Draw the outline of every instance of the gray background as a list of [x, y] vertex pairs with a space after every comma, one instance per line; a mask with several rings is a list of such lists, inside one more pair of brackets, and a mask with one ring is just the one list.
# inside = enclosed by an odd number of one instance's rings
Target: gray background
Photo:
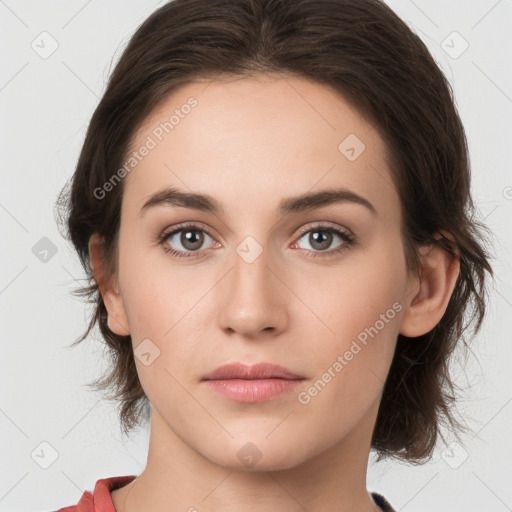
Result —
[[[57, 193], [73, 171], [89, 120], [103, 92], [108, 75], [133, 31], [162, 2], [81, 0], [48, 2], [0, 0], [0, 33], [2, 53], [0, 72], [0, 134], [1, 146], [0, 217], [3, 252], [0, 270], [1, 351], [0, 364], [0, 510], [16, 512], [51, 510], [76, 503], [85, 489], [92, 490], [97, 478], [140, 473], [144, 468], [149, 435], [146, 428], [130, 440], [120, 435], [115, 407], [87, 389], [86, 383], [99, 375], [104, 367], [102, 344], [93, 337], [73, 350], [66, 348], [85, 328], [89, 309], [69, 293], [83, 276], [76, 256], [58, 231], [53, 214], [53, 204]], [[464, 438], [464, 446], [446, 446], [440, 443], [433, 461], [418, 467], [389, 462], [369, 465], [368, 488], [383, 493], [398, 511], [504, 511], [512, 509], [510, 428], [512, 424], [512, 350], [508, 322], [512, 312], [511, 264], [512, 236], [512, 175], [509, 155], [512, 106], [512, 0], [388, 0], [389, 5], [422, 37], [451, 82], [469, 140], [473, 172], [472, 189], [480, 215], [494, 232], [496, 284], [491, 289], [487, 321], [474, 341], [469, 359], [452, 365], [457, 384], [467, 389], [458, 407], [473, 431]], [[41, 246], [54, 248], [42, 262]], [[48, 56], [53, 44], [59, 47]]]

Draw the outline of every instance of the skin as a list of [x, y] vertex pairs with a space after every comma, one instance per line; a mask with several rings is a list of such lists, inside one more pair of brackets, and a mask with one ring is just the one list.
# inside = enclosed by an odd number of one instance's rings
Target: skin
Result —
[[[135, 358], [141, 384], [152, 405], [149, 453], [146, 468], [133, 482], [111, 493], [117, 512], [162, 511], [345, 511], [368, 512], [378, 510], [366, 488], [366, 474], [372, 433], [385, 381], [392, 360], [398, 333], [415, 338], [431, 330], [444, 314], [459, 271], [459, 261], [437, 247], [422, 249], [423, 272], [421, 279], [407, 272], [400, 234], [400, 203], [386, 161], [386, 148], [377, 131], [337, 93], [323, 85], [299, 77], [261, 75], [251, 79], [190, 83], [170, 95], [138, 130], [131, 149], [139, 148], [155, 128], [193, 95], [199, 104], [125, 177], [121, 216], [118, 268], [114, 276], [106, 274], [99, 237], [90, 240], [91, 264], [107, 308], [110, 329], [121, 335], [131, 334], [133, 349], [148, 338], [161, 352], [148, 367]], [[264, 361], [279, 364], [306, 378], [297, 390], [261, 403], [238, 403], [209, 390], [200, 379], [219, 365], [236, 361], [248, 364]], [[340, 203], [307, 212], [280, 215], [276, 210], [281, 199], [305, 193], [344, 186], [372, 202], [378, 215], [355, 203]], [[402, 307], [307, 405], [298, 402], [298, 393], [311, 387], [364, 330], [373, 325], [396, 302]], [[154, 193], [171, 184], [186, 191], [210, 194], [224, 206], [224, 215], [167, 205], [149, 209], [139, 217], [141, 206]], [[180, 222], [193, 222], [208, 231], [196, 257], [179, 259], [166, 253], [156, 239]], [[354, 234], [357, 243], [334, 255], [333, 250], [346, 243], [334, 233], [324, 252], [310, 237], [319, 221]], [[367, 148], [352, 162], [337, 147], [349, 134], [356, 134]], [[263, 251], [249, 264], [236, 250], [247, 236], [253, 236]], [[256, 446], [262, 457], [250, 468], [236, 454], [249, 442]], [[181, 232], [165, 243], [179, 251], [195, 253], [180, 239]]]

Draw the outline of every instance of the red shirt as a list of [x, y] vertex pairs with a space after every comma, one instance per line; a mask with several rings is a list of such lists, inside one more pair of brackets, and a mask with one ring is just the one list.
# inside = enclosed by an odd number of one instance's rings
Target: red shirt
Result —
[[89, 490], [85, 490], [78, 504], [59, 509], [55, 512], [116, 512], [111, 497], [110, 492], [123, 486], [135, 479], [136, 475], [131, 475], [127, 476], [122, 476], [100, 479], [96, 482], [93, 494]]
[[[86, 490], [83, 494], [78, 504], [62, 508], [55, 512], [116, 512], [111, 497], [110, 492], [126, 485], [137, 476], [133, 475], [128, 476], [121, 476], [101, 479], [96, 482], [93, 494]], [[396, 512], [383, 496], [372, 491], [372, 496], [379, 507], [385, 512]]]

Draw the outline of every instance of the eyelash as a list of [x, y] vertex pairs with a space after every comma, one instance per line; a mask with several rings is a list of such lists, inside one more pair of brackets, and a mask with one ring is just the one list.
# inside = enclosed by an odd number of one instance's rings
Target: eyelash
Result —
[[[336, 234], [345, 242], [337, 248], [329, 251], [307, 251], [313, 252], [312, 257], [329, 257], [338, 255], [338, 254], [356, 244], [354, 235], [336, 228], [322, 224], [317, 225], [303, 230], [300, 234], [298, 240], [311, 231], [322, 231]], [[205, 229], [193, 223], [185, 223], [175, 226], [172, 231], [162, 233], [158, 238], [158, 242], [162, 247], [164, 251], [174, 257], [181, 258], [198, 258], [197, 253], [202, 251], [195, 251], [187, 253], [170, 248], [166, 244], [167, 240], [177, 233], [184, 230], [195, 231], [203, 231], [213, 239], [214, 237]]]

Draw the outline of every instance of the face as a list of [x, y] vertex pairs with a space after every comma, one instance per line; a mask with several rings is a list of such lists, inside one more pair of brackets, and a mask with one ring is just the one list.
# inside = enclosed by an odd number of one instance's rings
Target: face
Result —
[[[376, 130], [337, 94], [323, 85], [301, 78], [261, 76], [255, 79], [190, 83], [173, 93], [143, 124], [132, 141], [131, 152], [138, 151], [137, 162], [125, 177], [120, 230], [117, 281], [118, 298], [110, 301], [110, 327], [121, 334], [131, 334], [140, 381], [152, 405], [152, 435], [162, 442], [177, 438], [210, 461], [226, 467], [244, 469], [244, 453], [258, 458], [254, 470], [291, 468], [326, 451], [368, 444], [400, 328], [401, 309], [407, 293], [407, 275], [400, 233], [400, 203], [386, 161], [386, 149]], [[221, 365], [236, 362], [249, 365], [264, 362], [280, 365], [300, 377], [282, 392], [253, 402], [243, 394], [226, 396], [202, 379]], [[188, 194], [204, 194], [219, 207], [213, 212], [204, 199], [194, 206], [161, 193], [170, 187]], [[333, 201], [326, 201], [328, 194], [307, 202], [294, 199], [322, 192], [345, 191]], [[216, 381], [221, 389], [227, 382]]]

